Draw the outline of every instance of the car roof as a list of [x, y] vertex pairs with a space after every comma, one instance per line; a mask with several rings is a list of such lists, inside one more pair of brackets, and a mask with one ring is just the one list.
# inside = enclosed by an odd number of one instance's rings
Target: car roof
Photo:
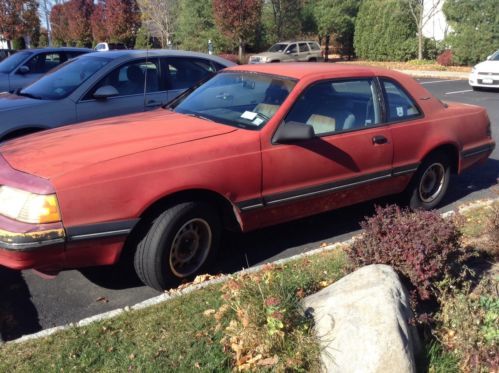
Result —
[[278, 75], [300, 80], [307, 77], [326, 74], [331, 75], [335, 75], [339, 77], [346, 76], [354, 76], [358, 74], [362, 74], [366, 75], [370, 74], [379, 75], [396, 75], [390, 70], [379, 68], [370, 67], [358, 65], [352, 65], [328, 63], [318, 63], [307, 62], [303, 63], [279, 63], [257, 64], [243, 65], [231, 67], [226, 70], [231, 71], [240, 71], [257, 72], [275, 75]]
[[102, 52], [91, 51], [94, 53], [79, 57], [81, 58], [85, 58], [85, 56], [97, 56], [112, 59], [119, 59], [147, 57], [195, 57], [209, 59], [224, 65], [225, 66], [233, 66], [235, 63], [215, 55], [210, 55], [203, 53], [179, 50], [163, 49], [153, 49], [149, 50], [114, 50]]
[[25, 51], [38, 53], [47, 52], [56, 52], [60, 51], [73, 52], [91, 52], [94, 50], [86, 48], [68, 47], [49, 47], [47, 48], [41, 48], [25, 49], [21, 51]]

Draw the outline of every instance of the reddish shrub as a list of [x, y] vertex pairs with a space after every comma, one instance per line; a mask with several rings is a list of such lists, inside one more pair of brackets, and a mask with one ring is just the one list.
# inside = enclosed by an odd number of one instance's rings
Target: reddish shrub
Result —
[[445, 274], [449, 272], [452, 263], [456, 258], [456, 254], [460, 249], [459, 243], [460, 233], [452, 220], [445, 220], [438, 213], [430, 211], [416, 211], [402, 210], [397, 206], [393, 205], [385, 208], [377, 207], [375, 215], [361, 224], [365, 232], [362, 238], [355, 241], [348, 254], [353, 263], [358, 266], [373, 264], [386, 264], [391, 266], [410, 281], [421, 299], [428, 299], [433, 295], [432, 282], [443, 278]]
[[451, 50], [444, 50], [437, 58], [437, 63], [443, 66], [451, 66], [453, 63], [453, 54]]

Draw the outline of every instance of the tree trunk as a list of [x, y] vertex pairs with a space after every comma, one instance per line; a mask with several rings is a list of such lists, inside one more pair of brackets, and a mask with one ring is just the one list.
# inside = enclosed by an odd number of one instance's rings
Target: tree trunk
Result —
[[243, 41], [241, 37], [239, 37], [238, 55], [239, 62], [242, 64], [244, 63], [243, 60], [244, 46]]
[[422, 60], [423, 58], [423, 31], [422, 16], [418, 25], [418, 60]]
[[330, 36], [329, 34], [325, 36], [325, 48], [324, 61], [327, 62], [329, 57], [329, 50]]

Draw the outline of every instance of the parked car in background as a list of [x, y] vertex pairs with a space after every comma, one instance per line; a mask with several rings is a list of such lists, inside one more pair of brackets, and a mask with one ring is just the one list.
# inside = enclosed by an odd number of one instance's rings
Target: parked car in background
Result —
[[487, 60], [478, 64], [474, 66], [470, 75], [469, 83], [473, 90], [478, 90], [481, 88], [499, 88], [499, 50], [492, 55], [488, 56]]
[[297, 42], [282, 42], [275, 44], [266, 52], [265, 52], [250, 56], [249, 61], [250, 64], [261, 63], [284, 62], [298, 61], [303, 62], [313, 62], [322, 61], [323, 59], [320, 45], [314, 41], [299, 41]]
[[35, 268], [46, 272], [116, 263], [121, 256], [134, 258], [135, 270], [144, 283], [158, 290], [173, 286], [203, 270], [216, 251], [223, 228], [246, 231], [276, 224], [387, 195], [405, 192], [411, 207], [429, 209], [439, 205], [448, 187], [451, 173], [458, 173], [488, 158], [495, 146], [491, 133], [490, 121], [484, 108], [458, 103], [444, 104], [408, 75], [382, 69], [324, 64], [240, 65], [226, 69], [189, 94], [182, 95], [163, 109], [61, 128], [11, 141], [0, 147], [0, 265], [15, 269]]
[[20, 51], [0, 62], [0, 92], [11, 91], [24, 87], [30, 84], [52, 69], [73, 58], [86, 53], [92, 52], [92, 49], [76, 48], [52, 48], [28, 49]]
[[0, 49], [0, 62], [12, 55], [16, 52], [16, 50], [8, 49]]
[[141, 51], [126, 51], [86, 54], [64, 64], [49, 73], [31, 85], [17, 92], [0, 94], [0, 142], [5, 140], [46, 129], [79, 122], [154, 109], [162, 105], [207, 76], [234, 63], [215, 56], [198, 53], [167, 50]]
[[125, 44], [121, 43], [113, 43], [101, 42], [96, 45], [94, 49], [95, 49], [95, 51], [101, 52], [113, 50], [124, 50], [128, 49]]

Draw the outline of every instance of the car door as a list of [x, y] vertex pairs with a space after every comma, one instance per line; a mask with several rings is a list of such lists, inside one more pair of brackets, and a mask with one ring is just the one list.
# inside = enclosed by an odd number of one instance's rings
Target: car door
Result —
[[303, 61], [304, 62], [308, 61], [310, 55], [310, 51], [309, 47], [307, 43], [303, 42], [298, 44], [299, 50], [299, 61]]
[[374, 78], [335, 80], [317, 83], [305, 89], [280, 125], [290, 122], [294, 122], [307, 126], [312, 126], [316, 135], [314, 139], [297, 141], [289, 143], [276, 143], [262, 144], [263, 181], [262, 194], [264, 203], [267, 207], [260, 217], [262, 224], [266, 225], [294, 219], [389, 194], [395, 189], [390, 183], [393, 153], [393, 146], [389, 127], [382, 123], [378, 85]]
[[164, 77], [168, 92], [168, 101], [172, 100], [186, 90], [207, 77], [207, 76], [216, 72], [218, 68], [210, 61], [202, 58], [186, 57], [169, 57], [165, 58], [162, 58], [162, 66], [164, 73]]
[[291, 43], [287, 48], [284, 53], [284, 60], [287, 61], [297, 61], [299, 56], [298, 51], [298, 47], [296, 43]]
[[[10, 89], [13, 90], [27, 86], [39, 78], [53, 68], [66, 61], [66, 57], [64, 53], [58, 52], [46, 52], [44, 53], [39, 53], [34, 56], [24, 63], [14, 71], [10, 78]], [[24, 66], [28, 68], [29, 72], [23, 72], [22, 69]]]
[[[83, 121], [114, 116], [144, 111], [159, 107], [167, 101], [167, 94], [161, 79], [161, 68], [159, 58], [145, 59], [145, 58], [127, 62], [115, 68], [89, 90], [77, 104], [77, 113], [78, 121]], [[117, 92], [116, 96], [105, 99], [97, 99], [93, 96], [98, 89], [105, 86], [114, 88]]]

